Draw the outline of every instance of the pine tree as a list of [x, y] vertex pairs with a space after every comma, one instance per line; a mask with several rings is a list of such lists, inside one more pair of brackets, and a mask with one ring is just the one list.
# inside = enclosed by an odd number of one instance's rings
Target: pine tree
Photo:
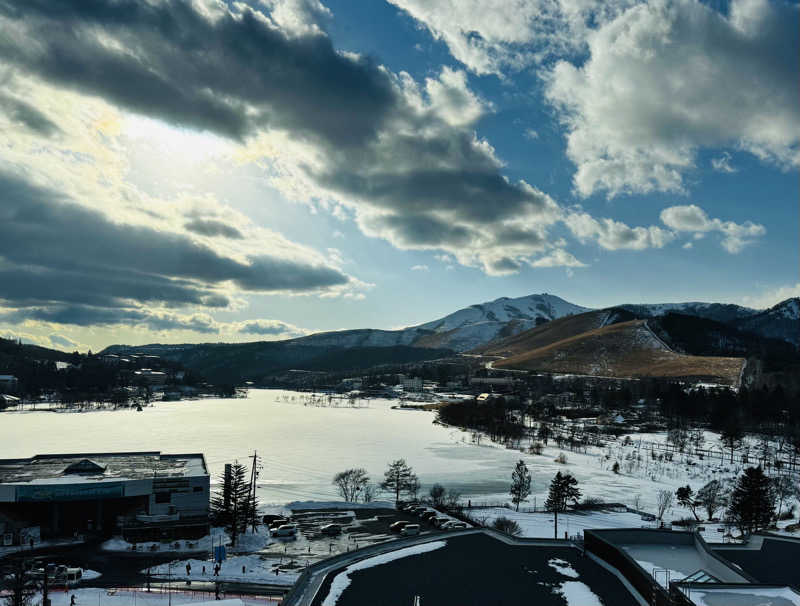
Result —
[[768, 526], [774, 515], [774, 501], [772, 497], [770, 480], [759, 466], [747, 468], [737, 480], [727, 513], [730, 520], [742, 533], [751, 533]]
[[404, 459], [400, 459], [390, 463], [384, 475], [384, 480], [381, 484], [382, 489], [395, 494], [395, 501], [399, 502], [401, 493], [415, 494], [419, 489], [419, 484], [418, 479], [412, 468], [408, 466]]
[[744, 436], [744, 432], [741, 424], [738, 418], [732, 415], [727, 422], [720, 435], [720, 439], [723, 443], [730, 451], [730, 462], [733, 463], [733, 459], [734, 451], [740, 447]]
[[250, 511], [254, 504], [250, 493], [246, 467], [236, 460], [222, 476], [220, 486], [211, 501], [211, 514], [215, 524], [224, 527], [231, 537], [231, 545], [235, 547], [239, 533], [245, 532], [250, 520]]
[[680, 505], [689, 509], [695, 518], [696, 522], [700, 520], [696, 512], [696, 509], [699, 503], [695, 500], [695, 496], [693, 491], [689, 485], [677, 489], [676, 494], [677, 500]]
[[548, 495], [545, 505], [546, 510], [554, 513], [554, 538], [558, 539], [558, 513], [566, 511], [568, 501], [573, 500], [576, 504], [582, 493], [577, 486], [578, 484], [577, 479], [570, 474], [564, 474], [557, 472], [550, 484]]
[[512, 502], [516, 505], [516, 510], [519, 511], [520, 502], [525, 501], [530, 494], [531, 490], [531, 475], [524, 461], [519, 460], [512, 474], [512, 481], [510, 490], [510, 494], [512, 498]]

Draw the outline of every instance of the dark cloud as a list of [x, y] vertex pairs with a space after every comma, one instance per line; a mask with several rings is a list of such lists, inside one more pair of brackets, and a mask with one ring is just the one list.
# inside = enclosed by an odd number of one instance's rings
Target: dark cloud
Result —
[[[506, 180], [491, 149], [476, 138], [469, 122], [480, 114], [479, 103], [466, 88], [466, 81], [445, 72], [430, 95], [368, 59], [337, 52], [325, 35], [286, 35], [264, 15], [240, 4], [212, 19], [202, 15], [186, 1], [151, 3], [135, 0], [0, 0], [0, 14], [18, 35], [37, 40], [37, 45], [17, 44], [15, 35], [0, 39], [0, 58], [58, 84], [101, 96], [121, 106], [176, 124], [211, 131], [240, 140], [261, 130], [281, 129], [316, 146], [323, 166], [302, 167], [312, 181], [360, 210], [384, 215], [383, 236], [399, 246], [441, 248], [459, 256], [460, 247], [481, 243], [469, 252], [472, 257], [496, 258], [501, 255], [503, 222], [526, 223], [522, 231], [543, 239], [542, 225], [552, 223], [555, 205], [547, 196], [527, 185]], [[527, 249], [519, 246], [519, 256], [542, 248], [530, 239]]]
[[[389, 80], [370, 60], [347, 58], [337, 53], [325, 36], [290, 38], [245, 7], [238, 17], [227, 13], [212, 21], [196, 12], [188, 1], [152, 3], [135, 0], [0, 0], [0, 13], [12, 21], [23, 22], [26, 30], [37, 39], [37, 45], [18, 45], [12, 37], [0, 39], [0, 56], [27, 70], [64, 85], [100, 95], [134, 111], [161, 117], [168, 121], [242, 139], [259, 126], [274, 124], [315, 139], [321, 138], [334, 145], [357, 144], [375, 133], [395, 101]], [[122, 43], [119, 49], [107, 44], [97, 35], [100, 30]]]
[[149, 326], [174, 321], [132, 307], [141, 304], [161, 304], [172, 308], [190, 305], [212, 308], [228, 306], [229, 298], [215, 289], [229, 281], [246, 291], [259, 292], [289, 291], [297, 293], [312, 292], [346, 284], [350, 278], [333, 267], [261, 254], [242, 261], [227, 257], [182, 235], [142, 226], [122, 225], [113, 222], [99, 212], [79, 205], [56, 192], [35, 186], [17, 177], [0, 173], [0, 299], [17, 308], [31, 307], [19, 317], [75, 324], [145, 323]]
[[122, 324], [142, 326], [154, 331], [173, 330], [189, 330], [209, 334], [218, 332], [218, 328], [210, 318], [201, 315], [185, 316], [174, 314], [157, 314], [144, 309], [129, 308], [123, 309], [112, 309], [75, 305], [55, 305], [50, 307], [31, 307], [0, 313], [0, 320], [11, 323], [18, 323], [28, 320], [82, 326], [106, 326]]
[[242, 233], [235, 227], [218, 220], [208, 219], [195, 219], [184, 224], [184, 228], [191, 232], [210, 237], [223, 237], [231, 239], [243, 239]]
[[277, 320], [253, 320], [242, 323], [238, 329], [239, 333], [249, 334], [270, 335], [274, 336], [283, 335], [300, 335], [305, 333], [297, 327]]
[[50, 341], [54, 346], [60, 347], [73, 348], [77, 347], [78, 344], [70, 339], [61, 335], [56, 334], [52, 334], [48, 336]]
[[0, 113], [5, 113], [11, 121], [22, 124], [28, 128], [45, 136], [49, 136], [59, 131], [58, 126], [52, 122], [49, 118], [36, 108], [25, 101], [8, 96], [0, 94]]

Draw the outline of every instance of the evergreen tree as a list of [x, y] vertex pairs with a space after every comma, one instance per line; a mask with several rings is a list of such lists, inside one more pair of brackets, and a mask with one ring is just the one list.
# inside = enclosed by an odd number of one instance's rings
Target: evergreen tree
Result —
[[689, 509], [695, 518], [696, 522], [700, 520], [696, 512], [696, 509], [699, 503], [695, 500], [695, 496], [693, 491], [689, 485], [677, 489], [676, 494], [677, 500], [680, 505]]
[[381, 484], [381, 487], [388, 492], [394, 493], [396, 502], [399, 502], [401, 493], [413, 495], [419, 490], [419, 484], [418, 479], [412, 468], [408, 466], [404, 459], [399, 459], [390, 463], [384, 474], [384, 480]]
[[735, 450], [741, 447], [744, 436], [744, 432], [740, 420], [735, 416], [731, 416], [726, 423], [720, 435], [720, 439], [726, 448], [730, 449], [730, 462], [733, 463], [733, 455]]
[[731, 498], [727, 513], [730, 520], [742, 533], [751, 533], [768, 526], [774, 515], [774, 502], [769, 478], [765, 476], [761, 467], [748, 467], [738, 479]]
[[519, 460], [512, 474], [512, 481], [510, 489], [511, 500], [516, 506], [516, 510], [519, 511], [520, 502], [525, 501], [530, 494], [531, 490], [531, 475], [524, 461]]
[[239, 534], [245, 531], [252, 517], [252, 509], [255, 504], [254, 498], [250, 493], [250, 487], [245, 466], [236, 461], [222, 474], [220, 486], [211, 500], [211, 516], [214, 523], [225, 528], [231, 538], [231, 545], [235, 546]]
[[558, 539], [558, 513], [566, 511], [568, 501], [573, 500], [576, 504], [582, 493], [577, 486], [578, 484], [577, 479], [570, 474], [564, 474], [557, 472], [550, 484], [548, 495], [545, 505], [546, 510], [554, 513], [554, 538]]

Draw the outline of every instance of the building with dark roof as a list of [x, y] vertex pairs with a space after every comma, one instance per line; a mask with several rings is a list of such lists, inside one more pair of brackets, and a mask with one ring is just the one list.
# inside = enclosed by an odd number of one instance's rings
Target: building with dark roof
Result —
[[14, 542], [23, 528], [39, 527], [42, 539], [86, 534], [103, 537], [118, 534], [131, 541], [200, 537], [208, 533], [209, 486], [210, 480], [203, 454], [181, 454], [169, 455], [158, 452], [121, 452], [36, 455], [30, 458], [0, 460], [0, 535], [15, 535]]

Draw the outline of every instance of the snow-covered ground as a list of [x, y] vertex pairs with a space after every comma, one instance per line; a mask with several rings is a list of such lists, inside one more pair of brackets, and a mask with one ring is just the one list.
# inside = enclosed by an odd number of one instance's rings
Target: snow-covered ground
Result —
[[[565, 531], [568, 536], [582, 535], [585, 529], [601, 529], [655, 527], [654, 522], [643, 522], [639, 514], [631, 513], [621, 513], [602, 511], [593, 511], [582, 513], [564, 513], [558, 515], [558, 537], [563, 539]], [[505, 517], [518, 523], [521, 529], [521, 536], [531, 538], [554, 538], [554, 515], [550, 513], [523, 513], [503, 508], [469, 509], [469, 516], [490, 526], [498, 517]]]
[[[241, 582], [291, 586], [295, 583], [301, 571], [300, 569], [288, 569], [281, 566], [281, 561], [277, 558], [262, 557], [256, 554], [250, 554], [231, 557], [223, 562], [218, 576], [214, 575], [214, 563], [207, 559], [202, 560], [192, 559], [178, 561], [153, 567], [149, 569], [151, 575], [162, 579], [204, 581]], [[191, 567], [187, 574], [187, 564]], [[148, 573], [146, 568], [143, 573]]]
[[[141, 552], [200, 553], [209, 552], [214, 545], [226, 545], [230, 544], [230, 539], [222, 528], [214, 528], [210, 534], [200, 539], [194, 540], [177, 540], [166, 542], [157, 541], [141, 542], [135, 544], [136, 551]], [[101, 549], [105, 551], [133, 551], [135, 545], [118, 537], [114, 537], [102, 543]], [[254, 538], [250, 535], [244, 535], [239, 542], [239, 549], [246, 551], [252, 551], [265, 546], [264, 537], [258, 535]], [[247, 542], [255, 541], [257, 545], [251, 545]]]
[[[195, 606], [269, 606], [280, 603], [279, 599], [247, 597], [226, 599], [215, 601], [213, 595], [206, 592], [186, 592], [182, 591], [162, 592], [131, 591], [125, 590], [113, 590], [97, 588], [81, 588], [65, 592], [51, 591], [48, 596], [51, 600], [52, 606], [70, 606], [71, 596], [75, 596], [77, 606], [166, 606], [170, 603], [174, 606], [190, 605]], [[41, 602], [41, 596], [34, 596], [34, 603]]]

